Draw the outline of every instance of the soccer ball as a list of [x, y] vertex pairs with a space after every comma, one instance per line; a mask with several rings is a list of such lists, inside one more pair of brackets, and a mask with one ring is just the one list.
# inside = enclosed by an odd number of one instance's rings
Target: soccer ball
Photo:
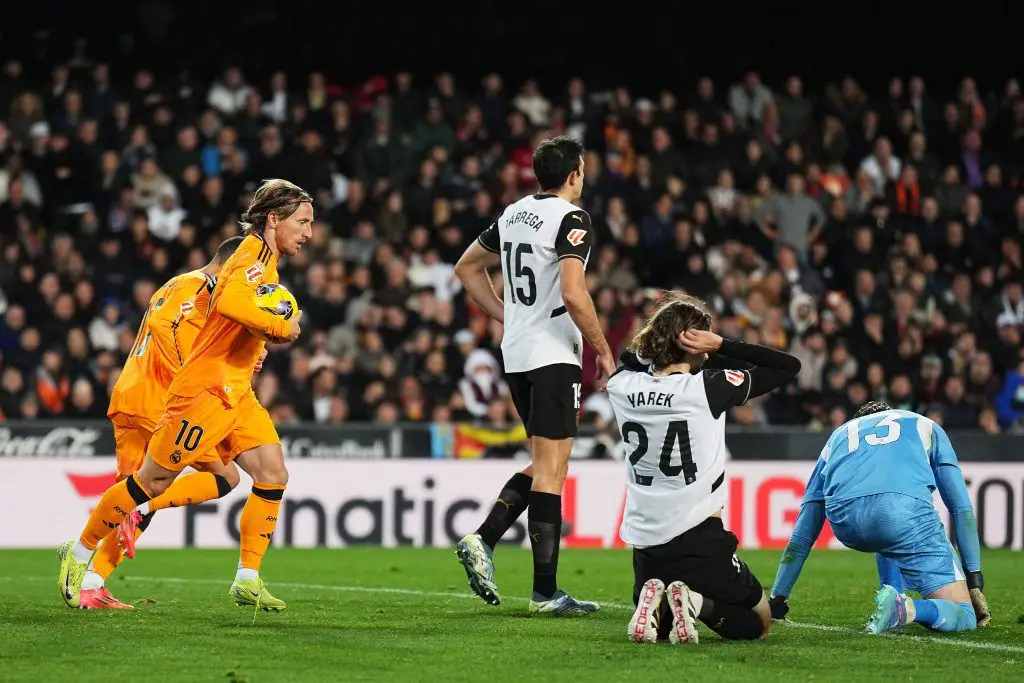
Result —
[[281, 284], [260, 284], [255, 293], [255, 301], [258, 307], [265, 311], [284, 318], [286, 320], [290, 319], [298, 309], [297, 301], [291, 292]]

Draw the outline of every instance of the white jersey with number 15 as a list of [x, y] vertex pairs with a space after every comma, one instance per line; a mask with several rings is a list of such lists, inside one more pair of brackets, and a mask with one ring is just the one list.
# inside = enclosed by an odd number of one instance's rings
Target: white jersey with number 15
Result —
[[582, 335], [567, 313], [561, 292], [559, 262], [566, 258], [577, 258], [587, 265], [593, 240], [590, 214], [561, 198], [547, 193], [528, 196], [508, 206], [499, 217], [478, 239], [482, 247], [500, 255], [503, 276], [504, 330], [501, 347], [506, 372], [525, 372], [553, 364], [570, 364], [581, 366], [582, 350]]

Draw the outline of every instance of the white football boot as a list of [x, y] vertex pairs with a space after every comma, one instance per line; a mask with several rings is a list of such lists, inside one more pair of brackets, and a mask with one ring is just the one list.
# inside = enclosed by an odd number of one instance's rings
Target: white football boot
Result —
[[697, 644], [699, 640], [699, 633], [696, 625], [697, 617], [697, 611], [692, 601], [690, 589], [681, 580], [670, 583], [666, 590], [666, 596], [673, 619], [673, 624], [668, 638], [672, 644]]

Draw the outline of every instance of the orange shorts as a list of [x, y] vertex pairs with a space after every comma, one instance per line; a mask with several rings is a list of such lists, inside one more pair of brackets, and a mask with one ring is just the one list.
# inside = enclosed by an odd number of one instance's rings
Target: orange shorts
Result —
[[149, 444], [148, 453], [156, 463], [167, 469], [178, 471], [199, 460], [207, 453], [227, 463], [243, 452], [263, 445], [281, 443], [270, 415], [259, 403], [252, 391], [247, 392], [235, 407], [230, 407], [214, 394], [205, 391], [194, 397], [185, 397], [168, 394], [165, 412], [157, 424]]
[[[114, 433], [118, 480], [123, 479], [135, 472], [142, 466], [150, 443], [158, 423], [146, 417], [130, 415], [123, 413], [116, 413], [110, 416]], [[193, 462], [213, 462], [219, 460], [217, 452], [209, 452], [202, 455]]]

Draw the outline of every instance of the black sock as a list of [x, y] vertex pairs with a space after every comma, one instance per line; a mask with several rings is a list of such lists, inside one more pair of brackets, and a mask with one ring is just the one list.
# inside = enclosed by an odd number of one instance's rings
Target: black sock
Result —
[[532, 484], [532, 478], [520, 472], [512, 476], [505, 484], [486, 519], [476, 531], [481, 537], [484, 543], [493, 549], [505, 533], [527, 508], [530, 498], [530, 491]]
[[724, 638], [734, 640], [753, 640], [759, 638], [764, 630], [764, 626], [759, 616], [752, 610], [703, 597], [702, 607], [697, 617], [714, 631]]
[[143, 515], [137, 528], [141, 531], [145, 531], [148, 527], [152, 519], [156, 512], [150, 512], [145, 515]]
[[542, 598], [549, 599], [557, 590], [557, 567], [561, 533], [561, 495], [539, 492], [531, 492], [529, 506], [528, 530], [531, 542], [534, 564], [534, 579], [533, 592]]

